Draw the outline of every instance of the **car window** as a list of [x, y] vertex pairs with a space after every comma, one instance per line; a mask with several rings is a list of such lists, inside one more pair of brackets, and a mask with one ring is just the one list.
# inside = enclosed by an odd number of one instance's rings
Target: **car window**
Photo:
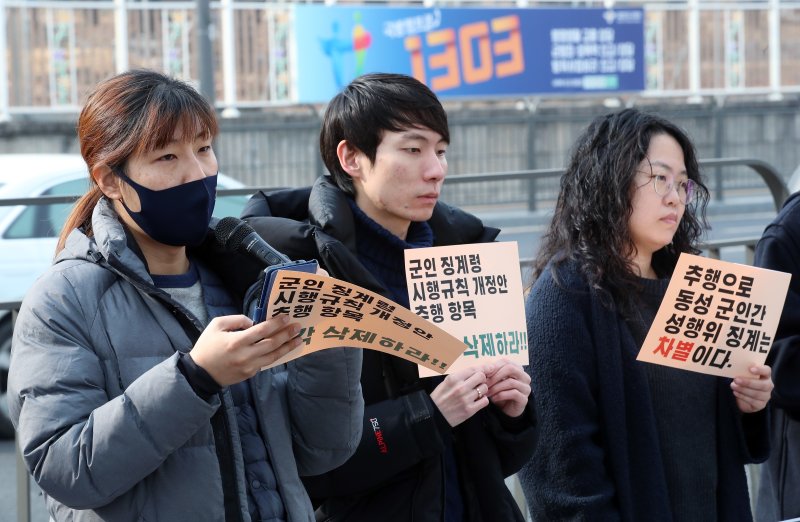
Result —
[[230, 216], [239, 217], [250, 196], [240, 195], [235, 195], [219, 196], [218, 194], [216, 201], [213, 216], [219, 218]]
[[[57, 237], [60, 232], [69, 213], [73, 206], [72, 202], [53, 204], [29, 205], [24, 210], [12, 223], [3, 234], [4, 239], [24, 239]], [[88, 190], [88, 179], [84, 178], [59, 184], [45, 191], [42, 195], [82, 195]]]

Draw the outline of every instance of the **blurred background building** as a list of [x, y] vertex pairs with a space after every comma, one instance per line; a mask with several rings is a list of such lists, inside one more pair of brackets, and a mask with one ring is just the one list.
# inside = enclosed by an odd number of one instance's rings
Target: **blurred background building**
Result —
[[[223, 171], [250, 186], [296, 186], [310, 183], [323, 169], [317, 150], [317, 136], [323, 103], [300, 102], [297, 90], [297, 39], [314, 39], [320, 35], [295, 34], [296, 6], [444, 9], [493, 8], [558, 8], [643, 9], [643, 89], [629, 92], [463, 97], [445, 100], [452, 121], [453, 143], [448, 153], [452, 175], [562, 167], [575, 134], [595, 115], [622, 106], [647, 106], [683, 124], [695, 139], [701, 157], [751, 156], [770, 162], [788, 178], [800, 162], [798, 100], [800, 93], [800, 0], [712, 0], [498, 1], [439, 0], [350, 2], [331, 0], [312, 2], [223, 0], [213, 1], [104, 0], [0, 0], [0, 42], [6, 43], [0, 61], [0, 152], [76, 152], [74, 121], [86, 94], [97, 81], [129, 68], [142, 67], [160, 70], [191, 82], [214, 101], [222, 116], [223, 130], [216, 145]], [[456, 204], [476, 204], [486, 198], [486, 188], [473, 183], [469, 188], [453, 188], [449, 195]], [[494, 186], [492, 197], [501, 202], [529, 199], [516, 181]], [[764, 185], [749, 172], [732, 170], [726, 188], [758, 189]], [[537, 198], [548, 200], [557, 180], [537, 186]]]

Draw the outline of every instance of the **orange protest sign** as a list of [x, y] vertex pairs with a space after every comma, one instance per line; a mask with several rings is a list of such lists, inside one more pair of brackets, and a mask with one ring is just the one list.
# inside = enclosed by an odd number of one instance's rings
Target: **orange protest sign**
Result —
[[708, 374], [729, 377], [749, 375], [749, 366], [764, 364], [777, 327], [791, 278], [791, 274], [696, 256], [684, 253], [680, 256], [666, 293], [638, 356], [637, 360]]
[[397, 356], [421, 365], [437, 373], [444, 373], [464, 349], [464, 344], [440, 328], [418, 317], [406, 308], [362, 287], [319, 274], [287, 270], [279, 270], [268, 299], [267, 317], [285, 314], [301, 326], [302, 345], [264, 369], [279, 365], [318, 350], [336, 347], [367, 348]]
[[[517, 242], [496, 242], [412, 249], [405, 251], [406, 276], [411, 310], [464, 342], [466, 346], [464, 353], [448, 368], [447, 373], [502, 357], [522, 365], [528, 365], [527, 332]], [[432, 376], [431, 372], [421, 365], [420, 376]]]

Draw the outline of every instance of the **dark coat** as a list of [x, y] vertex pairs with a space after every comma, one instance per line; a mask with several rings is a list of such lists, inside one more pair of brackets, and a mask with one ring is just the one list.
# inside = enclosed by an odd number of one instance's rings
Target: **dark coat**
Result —
[[[450, 428], [430, 398], [427, 381], [418, 379], [416, 366], [406, 360], [365, 349], [361, 384], [365, 401], [364, 431], [360, 445], [353, 457], [341, 467], [324, 475], [304, 480], [311, 497], [322, 503], [317, 519], [359, 521], [441, 521], [443, 517], [444, 486], [443, 451], [448, 440], [453, 444], [459, 467], [467, 516], [470, 521], [522, 521], [522, 516], [503, 479], [516, 472], [532, 454], [536, 438], [534, 415], [530, 408], [518, 419], [510, 419], [492, 405], [455, 428]], [[312, 188], [254, 195], [242, 215], [268, 242], [294, 259], [318, 259], [331, 276], [348, 281], [384, 295], [386, 291], [358, 260], [352, 212], [343, 193], [326, 178], [320, 178]], [[492, 241], [499, 231], [487, 228], [473, 216], [439, 202], [429, 223], [434, 233], [436, 246]], [[385, 454], [379, 451], [376, 436], [378, 429], [388, 450]]]
[[787, 200], [779, 214], [766, 229], [756, 248], [754, 265], [793, 274], [773, 345], [766, 361], [773, 369], [772, 377], [775, 385], [771, 401], [773, 409], [772, 430], [773, 454], [762, 468], [756, 517], [761, 522], [766, 522], [800, 517], [800, 193], [796, 193]]
[[[548, 267], [537, 280], [526, 301], [531, 375], [541, 434], [533, 459], [521, 470], [520, 479], [534, 520], [671, 521], [670, 507], [655, 418], [645, 371], [636, 359], [638, 348], [623, 318], [601, 303], [600, 295], [590, 289], [572, 262], [559, 267], [557, 283]], [[718, 429], [717, 449], [718, 481], [717, 511], [720, 521], [750, 521], [751, 515], [744, 464], [765, 459], [768, 452], [766, 411], [743, 416], [739, 411], [729, 387], [730, 379], [719, 378], [716, 422]]]

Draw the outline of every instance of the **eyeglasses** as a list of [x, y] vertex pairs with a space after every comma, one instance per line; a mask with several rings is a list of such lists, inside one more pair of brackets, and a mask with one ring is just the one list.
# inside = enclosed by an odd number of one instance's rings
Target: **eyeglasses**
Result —
[[653, 182], [653, 186], [656, 193], [660, 196], [666, 196], [674, 189], [676, 189], [680, 201], [683, 205], [687, 205], [691, 203], [695, 195], [695, 182], [690, 179], [677, 182], [671, 180], [668, 176], [660, 174], [652, 174], [648, 172], [640, 171], [649, 175]]

